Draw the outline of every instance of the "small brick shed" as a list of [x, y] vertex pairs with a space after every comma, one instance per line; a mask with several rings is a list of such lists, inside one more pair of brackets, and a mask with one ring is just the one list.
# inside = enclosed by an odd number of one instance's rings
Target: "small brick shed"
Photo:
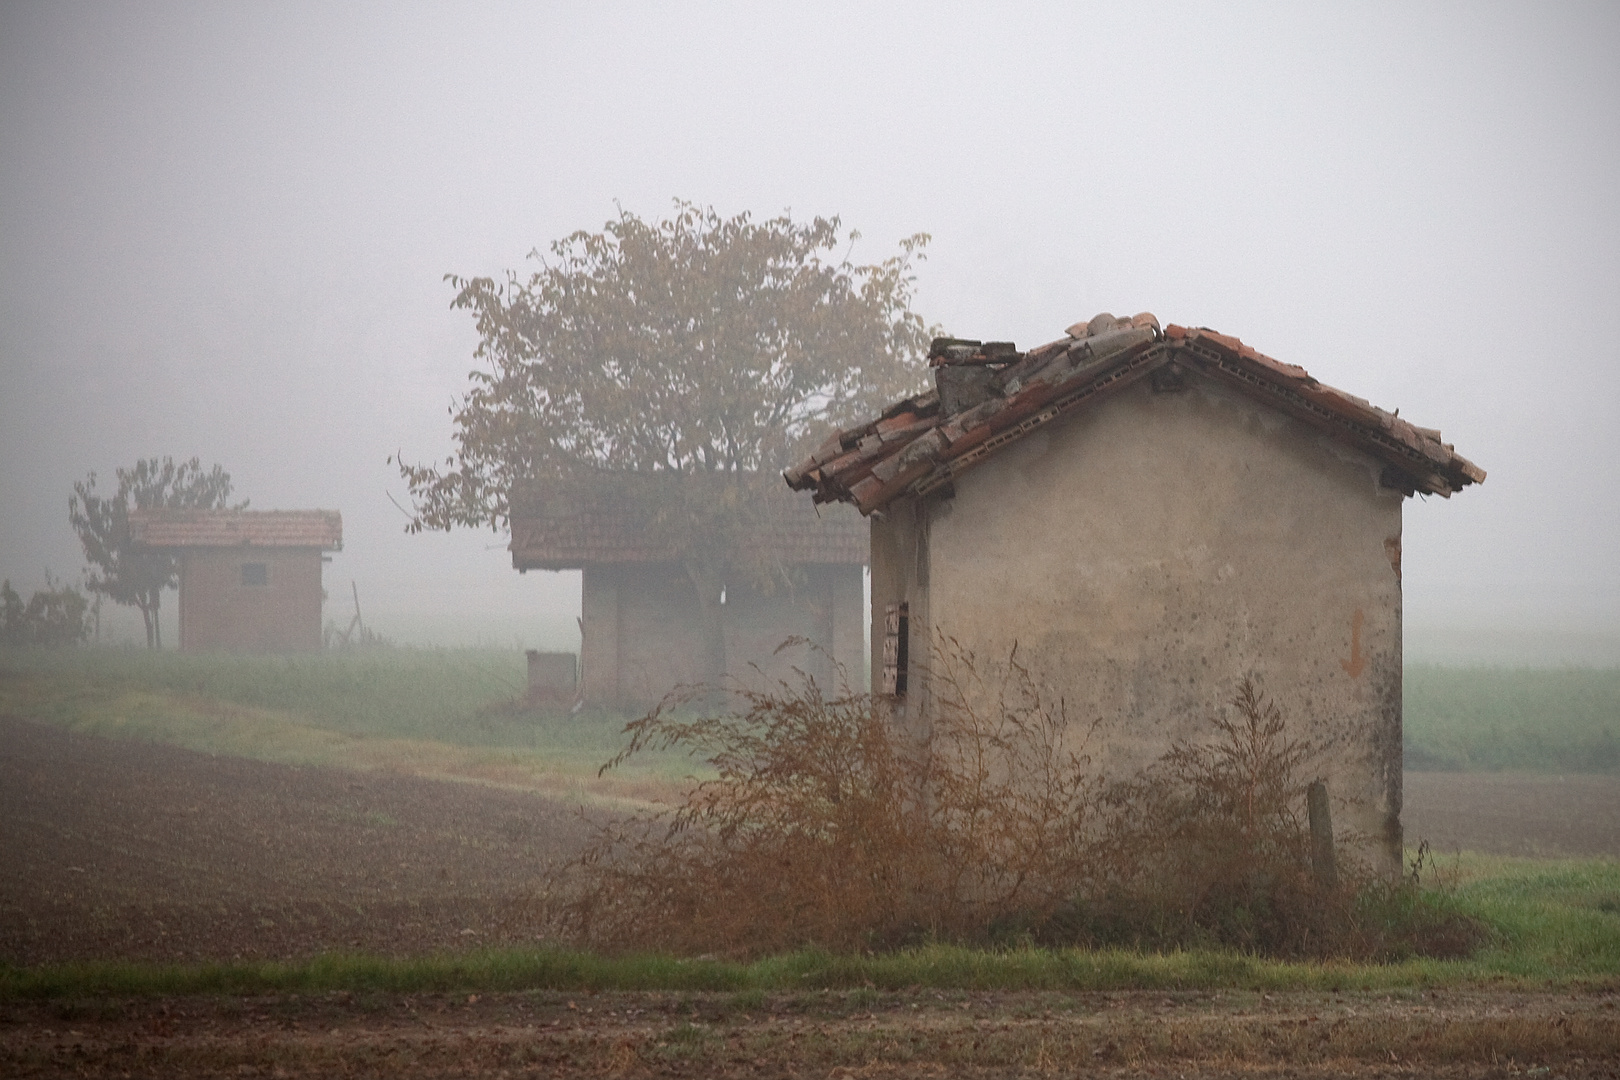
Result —
[[[710, 498], [700, 478], [603, 473], [580, 482], [537, 486], [512, 494], [510, 551], [517, 570], [582, 570], [580, 696], [587, 704], [629, 709], [647, 708], [679, 685], [704, 682], [706, 669], [698, 593], [676, 552], [661, 541], [656, 509], [672, 483], [693, 487], [692, 499]], [[765, 678], [790, 678], [795, 665], [823, 680], [830, 677], [827, 655], [861, 678], [865, 648], [864, 571], [869, 546], [866, 525], [857, 514], [843, 507], [818, 510], [777, 487], [749, 508], [745, 545], [754, 562], [774, 564], [787, 571], [778, 587], [763, 590], [743, 572], [727, 577], [722, 612], [726, 676], [753, 681], [756, 667]], [[815, 643], [824, 655], [800, 645], [776, 652], [785, 640], [796, 637]]]
[[784, 478], [819, 502], [848, 502], [871, 517], [873, 690], [893, 695], [902, 721], [925, 731], [932, 708], [930, 667], [943, 662], [938, 643], [952, 638], [981, 661], [1018, 660], [1076, 719], [1103, 723], [1087, 752], [1107, 770], [1126, 773], [1155, 759], [1175, 740], [1199, 739], [1241, 679], [1252, 676], [1286, 714], [1294, 731], [1327, 748], [1316, 765], [1334, 795], [1336, 824], [1373, 841], [1385, 865], [1398, 866], [1401, 851], [1402, 753], [1401, 533], [1403, 501], [1414, 493], [1449, 495], [1486, 477], [1433, 430], [1421, 428], [1218, 332], [1169, 325], [1146, 313], [1121, 320], [1105, 314], [1071, 327], [1063, 338], [1023, 353], [1010, 343], [939, 339], [931, 350], [936, 389], [895, 403], [870, 422], [836, 434]]
[[294, 652], [319, 650], [322, 646], [323, 552], [342, 550], [341, 513], [327, 510], [275, 511], [157, 510], [130, 512], [131, 540], [145, 546], [173, 551], [179, 558], [179, 646], [182, 651]]

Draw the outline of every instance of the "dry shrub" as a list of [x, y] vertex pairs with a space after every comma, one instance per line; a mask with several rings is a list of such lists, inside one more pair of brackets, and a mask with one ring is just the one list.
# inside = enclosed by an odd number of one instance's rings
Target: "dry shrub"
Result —
[[1448, 894], [1422, 890], [1417, 866], [1408, 878], [1395, 879], [1370, 867], [1361, 856], [1368, 839], [1339, 831], [1337, 880], [1323, 881], [1313, 869], [1306, 792], [1322, 746], [1290, 736], [1281, 709], [1245, 677], [1225, 711], [1211, 714], [1212, 736], [1204, 742], [1178, 742], [1149, 769], [1110, 788], [1108, 828], [1097, 844], [1101, 873], [1075, 894], [1075, 901], [1040, 929], [1046, 940], [1157, 948], [1215, 946], [1279, 956], [1310, 957], [1344, 956], [1370, 960], [1469, 954], [1485, 940], [1484, 925], [1457, 911]]
[[627, 727], [630, 742], [603, 772], [644, 751], [685, 750], [714, 770], [674, 810], [645, 812], [604, 826], [583, 855], [550, 875], [545, 906], [553, 933], [594, 948], [753, 955], [809, 946], [838, 950], [882, 948], [923, 940], [1062, 944], [1217, 945], [1281, 955], [1457, 954], [1478, 944], [1478, 928], [1420, 895], [1414, 883], [1395, 887], [1346, 858], [1337, 885], [1323, 885], [1311, 873], [1309, 833], [1302, 811], [1313, 747], [1289, 736], [1281, 712], [1246, 679], [1207, 742], [1175, 744], [1155, 765], [1126, 780], [1107, 780], [1085, 751], [1099, 724], [1071, 725], [1064, 701], [1045, 693], [1014, 651], [1005, 663], [986, 665], [948, 638], [934, 652], [930, 730], [910, 733], [894, 716], [893, 702], [850, 690], [839, 669], [839, 690], [829, 696], [810, 675], [760, 690], [731, 684], [720, 699], [700, 688], [685, 688]]
[[1107, 799], [1116, 812], [1104, 845], [1108, 874], [1085, 893], [1065, 919], [1063, 929], [1078, 936], [1159, 946], [1219, 943], [1270, 953], [1310, 952], [1320, 940], [1338, 891], [1320, 885], [1311, 872], [1309, 829], [1301, 813], [1306, 797], [1305, 768], [1319, 752], [1315, 746], [1290, 736], [1280, 709], [1245, 678], [1225, 711], [1211, 714], [1212, 737], [1202, 742], [1177, 742], [1153, 766], [1111, 788]]
[[684, 953], [756, 953], [813, 944], [842, 949], [863, 946], [895, 933], [919, 901], [910, 895], [924, 875], [912, 835], [919, 822], [919, 772], [870, 696], [848, 692], [827, 696], [813, 678], [801, 674], [798, 687], [727, 688], [733, 709], [705, 713], [712, 691], [684, 687], [626, 729], [630, 742], [603, 772], [641, 751], [683, 749], [711, 766], [716, 776], [695, 785], [677, 810], [637, 814], [604, 827], [584, 854], [553, 877], [550, 889], [550, 914], [565, 935], [599, 947], [652, 948]]
[[914, 759], [924, 806], [925, 830], [917, 835], [938, 865], [929, 892], [943, 911], [937, 925], [958, 937], [972, 937], [1018, 925], [1041, 925], [1099, 875], [1099, 837], [1109, 835], [1107, 786], [1085, 750], [1100, 725], [1096, 720], [1072, 728], [1065, 701], [1044, 691], [1013, 649], [1006, 663], [985, 663], [949, 637], [934, 650], [932, 720]]

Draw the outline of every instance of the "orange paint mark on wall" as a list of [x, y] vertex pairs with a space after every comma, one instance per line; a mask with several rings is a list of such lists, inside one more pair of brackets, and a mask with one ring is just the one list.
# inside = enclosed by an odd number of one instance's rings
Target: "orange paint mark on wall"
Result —
[[1349, 660], [1340, 660], [1340, 664], [1351, 678], [1359, 678], [1367, 664], [1361, 648], [1361, 633], [1364, 622], [1364, 611], [1358, 607], [1353, 614], [1351, 622], [1351, 654]]

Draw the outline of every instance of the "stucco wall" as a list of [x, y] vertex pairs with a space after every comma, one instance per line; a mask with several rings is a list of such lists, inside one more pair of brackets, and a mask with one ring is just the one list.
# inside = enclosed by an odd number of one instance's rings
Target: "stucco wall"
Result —
[[[705, 669], [699, 605], [693, 583], [681, 567], [674, 564], [617, 564], [585, 567], [583, 578], [583, 622], [582, 667], [586, 702], [623, 708], [647, 708], [680, 684], [702, 682]], [[826, 661], [803, 645], [773, 653], [786, 638], [801, 637], [819, 644], [839, 662], [854, 667], [852, 682], [859, 684], [863, 628], [862, 568], [858, 565], [816, 564], [800, 567], [793, 587], [766, 592], [741, 582], [728, 582], [724, 615], [727, 675], [751, 683], [766, 679], [791, 679], [795, 665], [823, 681], [832, 677]]]
[[[322, 645], [322, 563], [319, 549], [246, 547], [187, 550], [182, 555], [179, 605], [180, 649], [188, 651], [292, 652], [318, 650]], [[264, 565], [264, 585], [244, 584], [243, 564]]]
[[897, 501], [871, 518], [871, 594], [869, 637], [872, 692], [881, 692], [886, 611], [892, 604], [907, 603], [912, 640], [909, 689], [905, 699], [896, 706], [896, 721], [914, 727], [919, 734], [924, 730], [928, 684], [924, 676], [927, 628], [932, 626], [929, 604], [930, 566], [928, 512], [939, 500], [932, 498], [927, 500], [905, 499]]
[[[1043, 428], [957, 480], [954, 498], [928, 497], [921, 506], [895, 507], [873, 530], [873, 616], [894, 596], [911, 601], [914, 626], [954, 636], [984, 659], [1004, 660], [1017, 642], [1019, 657], [1066, 701], [1071, 718], [1105, 721], [1092, 748], [1110, 770], [1129, 770], [1155, 759], [1172, 741], [1206, 734], [1207, 718], [1248, 674], [1283, 708], [1293, 730], [1330, 747], [1317, 766], [1333, 794], [1336, 831], [1365, 834], [1375, 854], [1398, 860], [1401, 777], [1401, 595], [1398, 569], [1402, 497], [1377, 485], [1379, 469], [1371, 460], [1240, 394], [1192, 375], [1184, 391], [1157, 394], [1144, 382], [1094, 409]], [[914, 664], [912, 712], [927, 710], [926, 679]]]

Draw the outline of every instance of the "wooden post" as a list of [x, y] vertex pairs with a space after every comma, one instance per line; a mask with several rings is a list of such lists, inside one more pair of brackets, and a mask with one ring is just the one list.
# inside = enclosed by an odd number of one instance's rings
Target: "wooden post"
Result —
[[1311, 835], [1313, 871], [1319, 885], [1328, 889], [1336, 888], [1338, 884], [1334, 843], [1327, 788], [1324, 781], [1316, 780], [1309, 785], [1307, 792], [1309, 826]]

